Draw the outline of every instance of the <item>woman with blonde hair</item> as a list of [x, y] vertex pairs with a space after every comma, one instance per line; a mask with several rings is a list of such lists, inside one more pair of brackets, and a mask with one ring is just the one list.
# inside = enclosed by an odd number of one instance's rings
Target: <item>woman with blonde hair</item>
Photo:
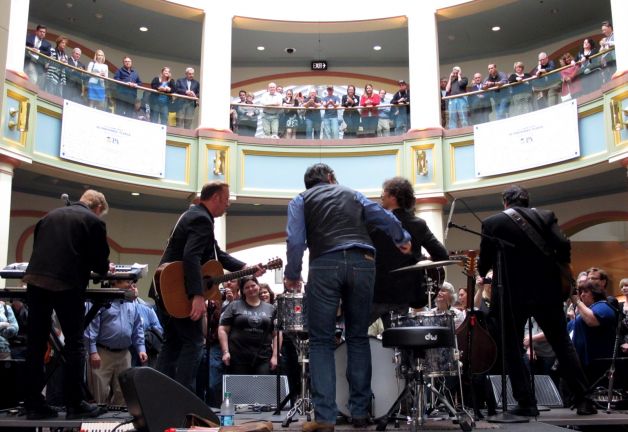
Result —
[[108, 67], [103, 49], [96, 49], [93, 60], [88, 64], [87, 71], [92, 75], [88, 81], [88, 96], [89, 106], [97, 109], [105, 110], [106, 105], [105, 103], [106, 99], [105, 82], [103, 78], [108, 77]]

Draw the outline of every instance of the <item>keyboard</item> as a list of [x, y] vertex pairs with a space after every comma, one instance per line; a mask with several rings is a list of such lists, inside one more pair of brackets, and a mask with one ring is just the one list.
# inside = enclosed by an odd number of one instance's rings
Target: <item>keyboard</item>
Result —
[[126, 424], [119, 426], [121, 422], [85, 422], [81, 424], [80, 431], [83, 432], [111, 432], [115, 427], [117, 431], [136, 431], [133, 423]]
[[[148, 264], [121, 264], [115, 265], [115, 273], [108, 272], [105, 276], [92, 272], [90, 278], [96, 283], [105, 280], [121, 280], [128, 279], [137, 280], [147, 275], [148, 269]], [[21, 262], [8, 265], [0, 270], [0, 277], [7, 279], [22, 279], [28, 266], [28, 262]]]

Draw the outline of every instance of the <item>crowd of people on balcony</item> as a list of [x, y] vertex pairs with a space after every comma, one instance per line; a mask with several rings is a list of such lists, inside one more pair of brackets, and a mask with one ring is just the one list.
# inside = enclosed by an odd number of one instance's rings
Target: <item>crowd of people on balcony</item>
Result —
[[[81, 62], [82, 52], [78, 47], [73, 48], [69, 56], [66, 51], [68, 42], [68, 37], [58, 36], [55, 48], [46, 40], [47, 28], [43, 25], [38, 25], [34, 33], [27, 36], [25, 45], [29, 48], [26, 52], [24, 70], [30, 80], [48, 93], [101, 110], [110, 110], [119, 115], [166, 125], [172, 112], [176, 114], [176, 127], [191, 128], [200, 91], [200, 84], [194, 77], [195, 70], [190, 67], [186, 68], [184, 77], [176, 80], [172, 78], [170, 68], [164, 65], [158, 76], [154, 77], [148, 86], [143, 83], [129, 56], [124, 56], [122, 66], [116, 70], [111, 80], [105, 53], [102, 49], [96, 49], [92, 60], [86, 65]], [[139, 96], [138, 89], [150, 89], [155, 91], [145, 91]]]
[[[599, 88], [601, 83], [611, 79], [615, 64], [613, 54], [609, 52], [615, 45], [612, 24], [605, 20], [600, 28], [604, 36], [599, 42], [599, 49], [593, 37], [584, 38], [582, 46], [575, 58], [570, 52], [563, 53], [558, 60], [558, 65], [544, 51], [538, 54], [538, 63], [529, 73], [525, 73], [525, 65], [520, 61], [515, 62], [511, 75], [499, 70], [495, 63], [488, 64], [488, 73], [484, 79], [480, 72], [474, 73], [471, 85], [459, 66], [454, 66], [448, 78], [441, 78], [441, 96], [445, 98], [441, 103], [442, 123], [448, 130], [488, 122], [492, 112], [493, 120], [504, 119], [536, 110], [589, 93]], [[549, 73], [559, 69], [555, 78], [551, 79]], [[518, 84], [503, 88], [506, 84]], [[608, 52], [596, 56], [601, 51]]]
[[377, 91], [371, 83], [365, 84], [362, 94], [358, 97], [355, 85], [349, 84], [346, 88], [346, 94], [339, 96], [336, 92], [337, 88], [332, 85], [325, 86], [325, 95], [319, 95], [319, 90], [315, 87], [311, 87], [304, 92], [295, 87], [285, 88], [273, 82], [268, 84], [267, 90], [255, 103], [255, 94], [240, 89], [238, 100], [233, 103], [231, 113], [231, 127], [234, 132], [246, 136], [261, 136], [265, 138], [310, 139], [331, 139], [384, 136], [404, 134], [410, 127], [410, 92], [406, 80], [398, 80], [399, 89], [390, 99], [384, 89]]

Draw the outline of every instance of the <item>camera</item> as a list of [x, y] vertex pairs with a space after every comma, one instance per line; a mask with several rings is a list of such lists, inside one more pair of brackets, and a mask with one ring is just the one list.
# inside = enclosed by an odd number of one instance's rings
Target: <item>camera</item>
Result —
[[484, 277], [486, 278], [483, 278], [483, 283], [486, 284], [492, 284], [492, 278], [488, 277]]
[[294, 48], [285, 48], [284, 52], [285, 51], [288, 54], [292, 54], [297, 50]]

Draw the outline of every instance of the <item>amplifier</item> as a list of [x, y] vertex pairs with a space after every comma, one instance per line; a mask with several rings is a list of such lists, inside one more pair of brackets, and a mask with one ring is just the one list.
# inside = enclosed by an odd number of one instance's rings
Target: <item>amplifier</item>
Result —
[[[223, 391], [232, 393], [232, 403], [236, 405], [241, 404], [256, 404], [273, 406], [277, 406], [276, 379], [276, 375], [223, 375]], [[289, 392], [288, 380], [286, 375], [280, 375], [280, 403], [286, 397]]]

